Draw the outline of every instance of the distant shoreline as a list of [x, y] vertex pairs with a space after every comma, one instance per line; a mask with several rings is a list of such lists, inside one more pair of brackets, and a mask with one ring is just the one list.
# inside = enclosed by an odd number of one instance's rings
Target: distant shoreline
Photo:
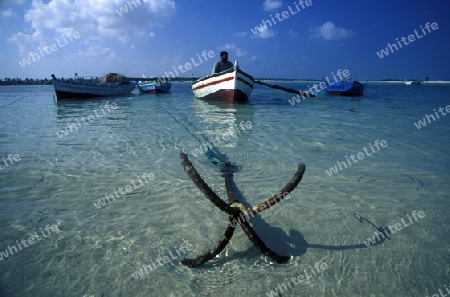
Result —
[[[450, 84], [450, 81], [438, 80], [432, 81], [434, 80], [429, 80], [431, 81], [421, 81], [422, 84], [434, 84], [432, 83], [441, 84]], [[376, 81], [378, 80], [371, 81], [369, 80], [368, 82], [391, 83], [405, 83], [405, 81]]]
[[[31, 79], [21, 80], [17, 78], [13, 78], [15, 79], [3, 80], [0, 79], [0, 86], [23, 85], [52, 85], [51, 79]], [[319, 79], [303, 79], [273, 78], [255, 78], [255, 80], [260, 80], [260, 81], [276, 83], [279, 82], [296, 82], [311, 83], [315, 83], [323, 81]], [[369, 83], [379, 83], [400, 84], [404, 84], [405, 82], [411, 80], [367, 80], [368, 84]], [[171, 83], [180, 82], [193, 82], [201, 77], [177, 77], [171, 79]], [[450, 84], [450, 80], [430, 80], [428, 81], [421, 81], [422, 84]], [[365, 82], [366, 80], [358, 80], [356, 81]], [[71, 81], [72, 77], [65, 80]]]
[[[305, 82], [303, 83], [319, 82], [323, 80], [313, 80], [293, 79], [256, 79], [261, 81], [270, 82]], [[390, 81], [382, 80], [369, 80], [366, 82], [371, 83], [394, 83], [405, 84], [405, 82], [410, 80], [388, 80]], [[428, 81], [421, 81], [422, 84], [450, 84], [450, 81], [442, 80], [432, 80]], [[365, 82], [365, 80], [356, 80], [361, 82]]]

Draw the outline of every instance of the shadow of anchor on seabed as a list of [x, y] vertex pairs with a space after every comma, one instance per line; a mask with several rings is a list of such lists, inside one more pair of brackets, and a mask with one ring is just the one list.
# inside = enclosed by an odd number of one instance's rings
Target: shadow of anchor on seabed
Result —
[[[189, 267], [198, 267], [215, 258], [226, 247], [234, 233], [236, 225], [239, 225], [257, 250], [278, 263], [287, 263], [292, 256], [301, 256], [306, 253], [308, 248], [313, 248], [329, 250], [342, 250], [368, 248], [369, 245], [361, 244], [338, 246], [315, 244], [308, 243], [302, 234], [296, 230], [291, 229], [288, 236], [281, 228], [271, 226], [257, 214], [273, 206], [285, 198], [300, 182], [304, 174], [306, 168], [304, 164], [299, 164], [297, 171], [288, 183], [278, 192], [270, 198], [252, 207], [240, 202], [244, 201], [242, 193], [239, 190], [233, 180], [234, 167], [222, 168], [228, 200], [228, 203], [224, 202], [204, 181], [200, 176], [189, 160], [186, 154], [180, 153], [180, 160], [185, 171], [194, 183], [216, 207], [229, 215], [229, 220], [226, 231], [214, 248], [210, 250], [206, 253], [195, 258], [181, 260], [181, 263]], [[355, 218], [361, 222], [365, 221], [373, 226], [380, 232], [387, 231], [386, 227], [377, 227], [370, 221], [354, 213]], [[268, 247], [258, 235], [263, 233], [265, 238], [269, 238], [269, 245]], [[382, 243], [386, 237], [390, 239], [386, 232], [386, 236], [369, 246], [375, 246]], [[270, 247], [277, 246], [277, 252], [273, 251]], [[280, 252], [284, 255], [291, 255], [289, 256], [283, 256], [278, 253]], [[249, 214], [253, 217], [247, 220]], [[250, 251], [245, 251], [244, 255], [248, 253]], [[239, 257], [238, 253], [235, 257]]]

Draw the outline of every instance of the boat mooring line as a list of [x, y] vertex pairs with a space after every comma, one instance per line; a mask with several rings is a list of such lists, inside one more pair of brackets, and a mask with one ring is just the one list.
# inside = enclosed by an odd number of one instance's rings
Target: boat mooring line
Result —
[[385, 233], [382, 229], [378, 227], [369, 220], [356, 213], [353, 213], [353, 215], [360, 223], [364, 223], [364, 221], [365, 221], [371, 225], [375, 228], [381, 233], [385, 234], [388, 239], [390, 240], [391, 238], [386, 234]]
[[[158, 103], [159, 107], [163, 109], [174, 121], [180, 125], [192, 136], [201, 144], [202, 144], [202, 141], [194, 134], [182, 123], [177, 119], [166, 109]], [[200, 133], [201, 136], [209, 143], [205, 136]]]
[[[227, 169], [234, 170], [238, 170], [242, 169], [229, 160], [228, 156], [220, 152], [220, 150], [211, 143], [205, 135], [199, 132], [198, 134], [202, 136], [205, 141], [210, 145], [204, 154], [208, 161], [214, 164], [222, 170]], [[202, 147], [205, 144], [182, 123], [177, 119], [166, 109], [158, 103], [158, 106], [164, 110], [174, 121], [180, 125], [192, 136], [199, 142]]]
[[391, 98], [382, 94], [375, 92], [369, 89], [366, 89], [366, 91], [372, 92], [374, 94], [384, 98], [386, 100], [391, 100]]
[[[24, 95], [20, 98], [14, 101], [4, 105], [0, 106], [0, 108], [6, 107], [20, 101], [24, 99], [30, 94], [34, 92], [34, 91], [35, 90], [31, 91]], [[45, 86], [48, 82], [52, 81], [50, 80], [49, 80], [43, 84], [38, 86], [39, 87]]]

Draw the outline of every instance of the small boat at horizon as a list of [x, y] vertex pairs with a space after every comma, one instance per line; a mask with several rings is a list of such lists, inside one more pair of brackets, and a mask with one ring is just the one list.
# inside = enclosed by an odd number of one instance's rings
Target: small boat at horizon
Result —
[[405, 81], [405, 84], [408, 85], [421, 85], [421, 82], [418, 80], [412, 80], [410, 81]]
[[56, 94], [57, 100], [66, 99], [84, 99], [96, 97], [125, 95], [129, 94], [134, 90], [136, 85], [135, 81], [126, 80], [124, 76], [114, 73], [109, 73], [103, 77], [101, 81], [96, 78], [87, 79], [79, 78], [75, 73], [75, 78], [70, 81], [66, 81], [58, 80], [54, 74], [51, 75], [54, 88]]
[[254, 86], [255, 81], [253, 77], [240, 69], [236, 61], [234, 67], [224, 71], [206, 76], [197, 80], [192, 83], [192, 89], [196, 98], [207, 100], [222, 101], [233, 103], [238, 102], [247, 102]]
[[331, 84], [328, 84], [328, 85], [325, 89], [326, 92], [332, 95], [349, 96], [362, 96], [366, 85], [358, 81], [351, 80], [349, 77], [348, 79], [344, 79], [339, 81], [336, 81]]
[[146, 93], [150, 94], [161, 93], [169, 93], [171, 89], [172, 84], [169, 82], [160, 83], [153, 81], [139, 81], [137, 84], [140, 93]]

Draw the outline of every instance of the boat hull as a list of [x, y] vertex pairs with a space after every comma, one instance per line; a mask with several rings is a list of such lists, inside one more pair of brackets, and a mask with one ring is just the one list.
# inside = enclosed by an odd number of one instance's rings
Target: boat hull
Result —
[[325, 89], [327, 93], [332, 94], [330, 95], [351, 96], [362, 96], [364, 91], [365, 85], [357, 81], [349, 81], [343, 80], [341, 81], [337, 81], [330, 85]]
[[77, 98], [84, 99], [96, 97], [112, 96], [125, 95], [131, 93], [135, 87], [134, 83], [127, 82], [121, 83], [105, 83], [89, 84], [81, 83], [63, 82], [54, 80], [53, 84], [57, 99], [59, 100], [64, 99], [68, 99]]
[[421, 82], [417, 80], [412, 80], [414, 81], [406, 81], [405, 84], [408, 85], [421, 85]]
[[171, 83], [166, 82], [158, 85], [154, 82], [141, 82], [137, 84], [140, 93], [154, 94], [157, 93], [169, 93], [171, 89]]
[[238, 68], [231, 68], [223, 72], [210, 75], [193, 82], [192, 89], [195, 97], [206, 100], [223, 101], [232, 103], [239, 102], [247, 102], [254, 86], [254, 78]]

